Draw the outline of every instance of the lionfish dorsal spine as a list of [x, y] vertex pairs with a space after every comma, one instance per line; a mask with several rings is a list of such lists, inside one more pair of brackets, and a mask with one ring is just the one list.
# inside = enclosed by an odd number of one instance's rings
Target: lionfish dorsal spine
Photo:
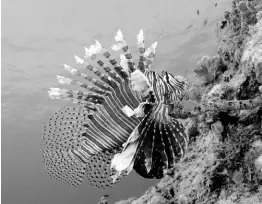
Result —
[[90, 64], [88, 64], [86, 60], [82, 60], [82, 59], [75, 55], [74, 54], [75, 59], [78, 64], [81, 64], [85, 66], [85, 68], [92, 72], [97, 76], [105, 83], [113, 88], [115, 88], [116, 85], [115, 84], [116, 82], [107, 74], [108, 73], [104, 74], [97, 69], [93, 66]]
[[[91, 52], [91, 54], [90, 53], [86, 53], [86, 57], [90, 56], [95, 55], [99, 53], [101, 53], [104, 57], [108, 59], [111, 65], [113, 65], [114, 68], [118, 75], [124, 80], [120, 85], [120, 89], [122, 89], [122, 93], [125, 94], [126, 92], [127, 97], [126, 97], [129, 101], [130, 104], [134, 107], [138, 106], [140, 100], [137, 96], [137, 94], [132, 91], [129, 85], [129, 76], [128, 74], [112, 56], [111, 58], [111, 54], [97, 41], [96, 42], [96, 47], [95, 51]], [[100, 61], [100, 64], [104, 63], [102, 62]]]
[[143, 74], [145, 71], [146, 60], [145, 55], [145, 51], [144, 36], [142, 28], [137, 36], [137, 43], [140, 55], [138, 64], [138, 68]]
[[145, 64], [146, 70], [148, 70], [151, 66], [155, 56], [157, 44], [157, 41], [155, 42], [145, 51], [145, 55], [144, 53], [146, 59]]
[[[81, 76], [82, 77], [86, 80], [90, 82], [99, 88], [105, 91], [111, 91], [110, 86], [107, 84], [102, 82], [87, 75], [74, 68], [72, 68], [72, 67], [65, 64], [64, 66], [65, 70], [69, 72], [73, 75]], [[83, 83], [73, 80], [71, 81], [75, 81], [78, 84], [82, 86], [83, 86]], [[107, 82], [105, 79], [104, 82]]]
[[[80, 75], [82, 76], [86, 79], [90, 81], [95, 85], [102, 89], [106, 90], [107, 91], [112, 91], [109, 87], [113, 88], [122, 104], [131, 104], [131, 105], [133, 108], [139, 104], [138, 100], [137, 99], [131, 92], [130, 88], [126, 87], [126, 89], [122, 89], [124, 88], [123, 85], [124, 81], [120, 81], [122, 82], [119, 84], [115, 81], [107, 74], [103, 74], [98, 70], [94, 67], [86, 62], [86, 60], [82, 60], [79, 57], [75, 56], [76, 62], [80, 63], [85, 65], [88, 70], [91, 71], [101, 79], [104, 83], [103, 83], [84, 74], [79, 71], [74, 71], [74, 73], [78, 73], [79, 77]], [[104, 63], [100, 60], [100, 64], [103, 66]], [[72, 70], [71, 73], [73, 73]]]
[[115, 72], [107, 65], [101, 60], [98, 60], [97, 63], [101, 68], [103, 68], [104, 71], [114, 80], [118, 83], [120, 83], [118, 84], [122, 83], [122, 80], [120, 76]]
[[[93, 55], [95, 55], [99, 53], [101, 53], [109, 62], [114, 68], [118, 75], [124, 80], [128, 80], [128, 75], [125, 71], [120, 65], [111, 55], [108, 50], [103, 47], [102, 46], [96, 39], [96, 45], [95, 43], [96, 49], [94, 53], [93, 51]], [[88, 57], [88, 55], [85, 56]]]
[[115, 41], [118, 43], [112, 46], [112, 48], [113, 50], [118, 51], [119, 49], [123, 49], [121, 50], [125, 53], [124, 55], [127, 61], [128, 67], [130, 72], [133, 72], [137, 69], [134, 67], [135, 63], [134, 62], [128, 46], [125, 40], [124, 39], [122, 32], [119, 29], [115, 37]]

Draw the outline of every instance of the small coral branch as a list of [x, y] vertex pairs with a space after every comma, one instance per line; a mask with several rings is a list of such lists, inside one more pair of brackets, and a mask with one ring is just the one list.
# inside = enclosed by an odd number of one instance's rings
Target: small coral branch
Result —
[[207, 112], [214, 111], [212, 112], [223, 111], [242, 110], [248, 109], [252, 109], [257, 107], [262, 106], [262, 94], [257, 97], [253, 99], [246, 100], [232, 101], [225, 101], [217, 102], [212, 105], [212, 104], [207, 106], [202, 104], [189, 109], [174, 109], [172, 113], [169, 115], [175, 118], [185, 119], [191, 117], [195, 117], [199, 115], [203, 114]]
[[203, 56], [201, 60], [197, 63], [197, 67], [194, 69], [194, 73], [203, 80], [204, 83], [208, 84], [212, 82], [220, 73], [221, 75], [221, 58], [217, 55], [212, 57], [208, 56]]

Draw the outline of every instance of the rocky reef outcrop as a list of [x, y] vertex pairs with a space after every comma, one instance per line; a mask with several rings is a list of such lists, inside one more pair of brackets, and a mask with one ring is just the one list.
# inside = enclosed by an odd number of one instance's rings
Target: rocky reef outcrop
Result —
[[[195, 84], [189, 91], [190, 98], [198, 103], [202, 109], [195, 109], [187, 110], [187, 114], [182, 121], [191, 139], [188, 150], [184, 158], [155, 186], [146, 191], [144, 195], [139, 198], [131, 198], [127, 200], [117, 202], [117, 204], [159, 204], [163, 203], [178, 204], [257, 204], [262, 203], [262, 0], [245, 1], [233, 0], [231, 12], [225, 12], [223, 19], [217, 25], [216, 29], [218, 42], [216, 56], [203, 56], [194, 72], [201, 79], [201, 83]], [[178, 110], [174, 115], [182, 114]]]

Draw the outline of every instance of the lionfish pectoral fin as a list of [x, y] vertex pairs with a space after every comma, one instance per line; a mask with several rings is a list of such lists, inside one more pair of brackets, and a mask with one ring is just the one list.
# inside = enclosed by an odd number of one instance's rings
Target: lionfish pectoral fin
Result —
[[148, 174], [151, 170], [152, 166], [152, 158], [146, 158], [145, 160], [145, 164], [147, 172]]
[[113, 179], [113, 183], [115, 183], [117, 181], [117, 177], [118, 179], [121, 174], [121, 171], [116, 171], [116, 173], [110, 177]]
[[112, 160], [111, 163], [111, 168], [114, 169], [115, 169], [116, 173], [110, 177], [112, 178], [114, 183], [117, 179], [122, 173], [123, 172], [125, 172], [127, 176], [131, 171], [132, 171], [134, 163], [134, 156], [136, 152], [137, 144], [135, 144], [126, 149], [124, 152], [116, 154]]
[[139, 142], [138, 137], [139, 139], [139, 134], [137, 126], [134, 131], [131, 134], [127, 141], [123, 146], [124, 148], [122, 152], [120, 153], [115, 154], [111, 162], [111, 168], [113, 168], [116, 170], [116, 174], [113, 176], [111, 177], [114, 179], [118, 177], [118, 175], [120, 175], [122, 171], [127, 171], [127, 174], [129, 174], [133, 168], [135, 157], [137, 150]]
[[129, 144], [134, 142], [138, 139], [140, 135], [138, 131], [138, 125], [131, 134], [125, 143], [123, 143], [123, 149], [122, 151], [123, 153], [128, 145]]
[[133, 159], [137, 148], [137, 142], [134, 143], [136, 144], [129, 144], [127, 148], [122, 152], [114, 155], [114, 156], [111, 163], [111, 168], [115, 168], [118, 171], [122, 171], [128, 168], [132, 162]]

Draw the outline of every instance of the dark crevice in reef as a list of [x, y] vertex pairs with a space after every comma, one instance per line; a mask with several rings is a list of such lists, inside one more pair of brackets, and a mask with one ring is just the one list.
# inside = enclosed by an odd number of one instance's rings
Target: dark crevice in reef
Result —
[[[131, 198], [127, 200], [117, 202], [117, 204], [159, 204], [163, 203], [176, 204], [262, 204], [262, 108], [260, 104], [256, 108], [245, 110], [221, 110], [213, 111], [194, 117], [186, 119], [182, 121], [190, 137], [190, 144], [187, 152], [183, 159], [155, 186], [151, 187], [141, 198]], [[217, 47], [218, 55], [211, 57], [205, 56], [198, 62], [197, 67], [194, 71], [198, 77], [202, 80], [202, 84], [196, 84], [189, 90], [190, 99], [200, 104], [213, 104], [220, 101], [230, 101], [249, 100], [251, 104], [253, 99], [262, 95], [262, 0], [245, 1], [233, 0], [231, 11], [225, 12], [224, 17], [217, 25], [216, 31], [218, 42]]]
[[248, 75], [245, 81], [240, 87], [239, 95], [238, 93], [237, 95], [237, 99], [245, 99], [254, 98], [256, 94], [259, 90], [259, 86], [262, 84], [259, 84], [256, 80], [256, 75], [254, 71], [252, 71], [249, 76]]

